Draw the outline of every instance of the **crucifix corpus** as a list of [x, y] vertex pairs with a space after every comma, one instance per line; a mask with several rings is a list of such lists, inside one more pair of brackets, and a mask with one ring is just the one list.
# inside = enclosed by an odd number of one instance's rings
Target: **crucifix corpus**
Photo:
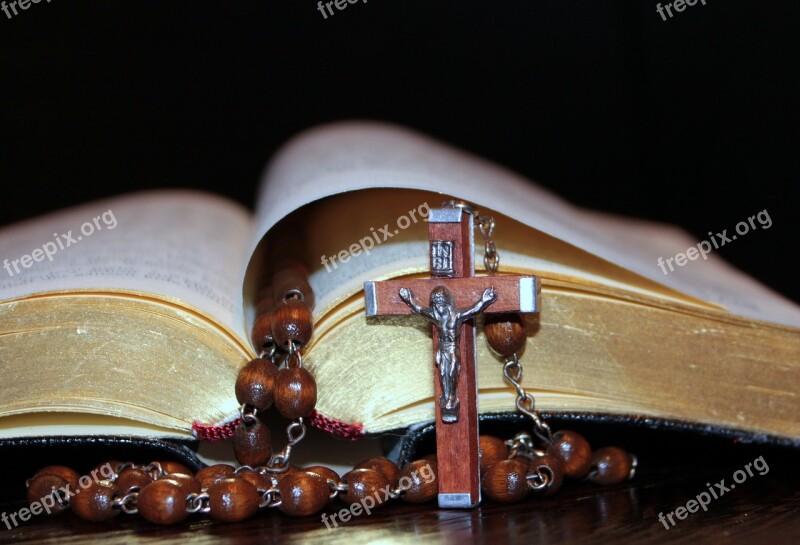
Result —
[[538, 311], [539, 284], [537, 277], [508, 275], [475, 277], [474, 272], [474, 240], [475, 212], [469, 206], [459, 203], [448, 203], [443, 208], [431, 210], [428, 218], [431, 279], [404, 279], [365, 283], [366, 316], [419, 315], [432, 323], [433, 351], [437, 377], [434, 381], [436, 438], [439, 488], [438, 503], [441, 508], [469, 508], [480, 504], [479, 446], [478, 423], [475, 316], [481, 313], [532, 313]]

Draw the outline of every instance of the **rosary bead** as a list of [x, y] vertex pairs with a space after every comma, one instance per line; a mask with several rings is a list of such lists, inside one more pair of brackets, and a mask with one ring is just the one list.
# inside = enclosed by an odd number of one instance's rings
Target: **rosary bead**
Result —
[[[538, 473], [541, 468], [545, 467], [549, 469], [552, 479], [550, 483], [546, 488], [537, 490], [532, 490], [532, 493], [541, 496], [550, 496], [559, 490], [562, 486], [564, 477], [563, 464], [561, 458], [549, 455], [535, 457], [528, 462], [529, 474], [533, 474]], [[544, 473], [543, 469], [541, 472]]]
[[161, 467], [165, 474], [179, 473], [183, 474], [192, 475], [193, 472], [186, 466], [177, 462], [169, 461], [158, 461]]
[[508, 503], [523, 499], [530, 491], [527, 481], [528, 464], [518, 459], [506, 459], [495, 464], [488, 468], [482, 479], [482, 485], [487, 497], [498, 502]]
[[38, 474], [30, 480], [27, 491], [27, 498], [29, 503], [39, 502], [46, 497], [53, 495], [55, 500], [54, 506], [50, 508], [50, 512], [55, 514], [64, 511], [68, 507], [57, 500], [63, 495], [58, 491], [68, 486], [68, 482], [58, 475], [52, 474]]
[[372, 495], [374, 499], [377, 492], [379, 500], [375, 502], [379, 505], [388, 498], [380, 495], [380, 491], [386, 489], [390, 484], [387, 478], [381, 473], [372, 469], [354, 469], [343, 476], [342, 480], [347, 484], [348, 488], [342, 498], [345, 503], [352, 504], [358, 503], [367, 497]]
[[325, 478], [316, 473], [301, 471], [287, 475], [279, 480], [278, 487], [281, 500], [280, 511], [290, 516], [306, 516], [319, 512], [329, 503], [331, 491]]
[[498, 437], [487, 435], [480, 435], [479, 441], [480, 472], [483, 473], [491, 466], [508, 458], [508, 448], [504, 441]]
[[273, 362], [267, 359], [255, 358], [239, 370], [235, 386], [236, 397], [239, 404], [247, 404], [254, 407], [259, 411], [265, 410], [271, 406], [274, 399], [273, 392], [275, 379], [279, 371]]
[[216, 464], [203, 468], [196, 473], [195, 477], [199, 482], [201, 489], [206, 489], [219, 480], [231, 477], [234, 475], [235, 468], [233, 466], [226, 464]]
[[122, 471], [117, 477], [116, 484], [121, 494], [125, 495], [134, 487], [141, 489], [153, 481], [148, 472], [137, 468], [129, 468]]
[[512, 313], [503, 314], [487, 315], [484, 325], [484, 331], [488, 342], [492, 349], [502, 356], [509, 357], [516, 353], [520, 353], [524, 348], [526, 343], [527, 337], [525, 325], [520, 314]]
[[183, 521], [187, 516], [186, 502], [187, 492], [179, 483], [171, 479], [159, 479], [142, 488], [138, 495], [137, 502], [138, 513], [146, 520], [152, 523], [164, 525], [173, 524]]
[[34, 476], [35, 477], [42, 475], [53, 475], [59, 477], [68, 483], [72, 489], [78, 489], [80, 476], [75, 470], [65, 466], [52, 465], [54, 466], [48, 466], [38, 471]]
[[317, 399], [317, 387], [313, 376], [304, 368], [284, 368], [279, 371], [275, 381], [275, 407], [282, 416], [288, 419], [292, 419], [309, 416], [315, 407]]
[[302, 347], [311, 339], [313, 332], [313, 318], [308, 306], [302, 301], [295, 299], [290, 299], [282, 302], [276, 306], [272, 316], [272, 332], [275, 343], [280, 347], [286, 349], [290, 342]]
[[319, 465], [315, 465], [303, 469], [303, 471], [316, 474], [326, 480], [331, 480], [336, 482], [340, 482], [340, 476], [333, 470], [327, 467]]
[[[400, 486], [405, 490], [403, 500], [410, 503], [423, 503], [431, 500], [437, 497], [438, 493], [438, 481], [437, 476], [438, 470], [436, 462], [422, 459], [411, 462], [407, 464], [402, 468], [399, 479]], [[405, 482], [411, 482], [407, 486]]]
[[400, 476], [400, 468], [392, 461], [384, 457], [374, 457], [362, 461], [355, 465], [353, 469], [373, 469], [384, 475], [392, 486], [397, 486], [397, 483]]
[[591, 461], [592, 470], [588, 476], [589, 480], [597, 484], [604, 485], [610, 485], [617, 484], [624, 481], [629, 478], [632, 466], [632, 458], [630, 454], [621, 448], [615, 447], [606, 447], [597, 450], [592, 454]]
[[259, 510], [260, 496], [255, 486], [246, 480], [238, 478], [228, 478], [217, 481], [208, 490], [210, 514], [213, 519], [229, 522], [236, 522], [244, 520], [254, 515]]
[[296, 297], [303, 301], [310, 310], [314, 305], [314, 294], [307, 280], [308, 274], [307, 270], [304, 265], [295, 264], [278, 268], [272, 278], [272, 284], [274, 287], [274, 303], [277, 305], [285, 300]]
[[272, 487], [272, 482], [268, 477], [252, 470], [246, 470], [233, 474], [233, 477], [245, 480], [249, 482], [259, 490], [263, 491]]
[[553, 434], [554, 443], [547, 448], [547, 453], [560, 458], [563, 463], [563, 470], [565, 475], [569, 477], [578, 478], [584, 477], [589, 471], [591, 467], [591, 459], [592, 453], [590, 445], [583, 436], [573, 431], [563, 430]]
[[259, 466], [267, 463], [271, 456], [271, 447], [270, 442], [271, 438], [269, 430], [260, 420], [256, 419], [251, 423], [240, 422], [235, 430], [233, 440], [233, 448], [235, 457], [240, 464], [250, 466]]
[[[272, 334], [273, 322], [273, 314], [271, 310], [269, 311], [265, 311], [258, 314], [252, 326], [251, 339], [253, 345], [256, 349], [258, 351], [262, 350], [274, 343], [273, 332]], [[262, 311], [262, 308], [257, 309]]]
[[113, 508], [113, 500], [118, 494], [118, 488], [97, 482], [92, 482], [89, 487], [83, 489], [77, 494], [70, 498], [70, 504], [74, 513], [79, 517], [85, 520], [93, 522], [99, 522], [107, 520], [117, 515], [120, 510]]
[[194, 493], [196, 494], [201, 492], [201, 486], [199, 481], [194, 477], [188, 474], [178, 473], [173, 473], [162, 477], [158, 480], [169, 480], [175, 482], [181, 486], [185, 492], [186, 495]]

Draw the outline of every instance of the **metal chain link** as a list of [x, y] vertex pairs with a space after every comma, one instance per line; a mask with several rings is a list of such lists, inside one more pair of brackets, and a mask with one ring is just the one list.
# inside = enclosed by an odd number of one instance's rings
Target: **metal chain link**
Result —
[[533, 420], [534, 426], [534, 432], [539, 439], [548, 445], [553, 443], [552, 432], [549, 426], [544, 420], [536, 409], [533, 395], [525, 391], [521, 384], [522, 378], [522, 367], [519, 361], [518, 356], [515, 352], [505, 363], [503, 367], [503, 374], [505, 378], [516, 390], [517, 395], [516, 402], [516, 406], [519, 411]]
[[289, 468], [289, 462], [292, 449], [304, 439], [306, 432], [306, 427], [302, 417], [292, 422], [287, 428], [286, 431], [288, 442], [282, 451], [272, 456], [268, 464], [264, 468], [265, 472], [276, 473], [281, 473], [286, 472]]
[[478, 216], [477, 222], [480, 232], [484, 239], [485, 245], [484, 256], [483, 260], [487, 273], [491, 276], [495, 275], [500, 265], [500, 256], [492, 237], [495, 226], [494, 218], [490, 216]]

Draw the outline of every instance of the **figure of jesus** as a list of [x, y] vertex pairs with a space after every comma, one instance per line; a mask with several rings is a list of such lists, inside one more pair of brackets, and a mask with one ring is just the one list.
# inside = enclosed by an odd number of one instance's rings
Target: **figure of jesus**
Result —
[[440, 409], [443, 422], [456, 422], [458, 418], [459, 402], [457, 391], [461, 363], [460, 358], [459, 342], [462, 324], [482, 312], [498, 299], [494, 288], [488, 288], [484, 291], [480, 300], [472, 306], [460, 308], [456, 307], [454, 295], [444, 286], [437, 286], [430, 292], [430, 307], [422, 307], [414, 294], [408, 288], [400, 288], [399, 293], [401, 300], [407, 304], [415, 314], [423, 316], [436, 327], [438, 338], [438, 347], [435, 359], [441, 387]]

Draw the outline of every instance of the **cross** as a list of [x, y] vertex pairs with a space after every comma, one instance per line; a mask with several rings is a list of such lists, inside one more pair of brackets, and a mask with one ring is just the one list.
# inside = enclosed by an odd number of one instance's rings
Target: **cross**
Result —
[[418, 314], [432, 322], [433, 350], [438, 379], [434, 379], [439, 502], [441, 508], [470, 508], [480, 503], [476, 350], [475, 314], [481, 313], [538, 312], [539, 282], [536, 277], [507, 275], [474, 277], [474, 211], [466, 205], [456, 204], [431, 210], [428, 217], [431, 278], [417, 279], [398, 279], [380, 282], [369, 281], [364, 284], [367, 316], [392, 316]]

